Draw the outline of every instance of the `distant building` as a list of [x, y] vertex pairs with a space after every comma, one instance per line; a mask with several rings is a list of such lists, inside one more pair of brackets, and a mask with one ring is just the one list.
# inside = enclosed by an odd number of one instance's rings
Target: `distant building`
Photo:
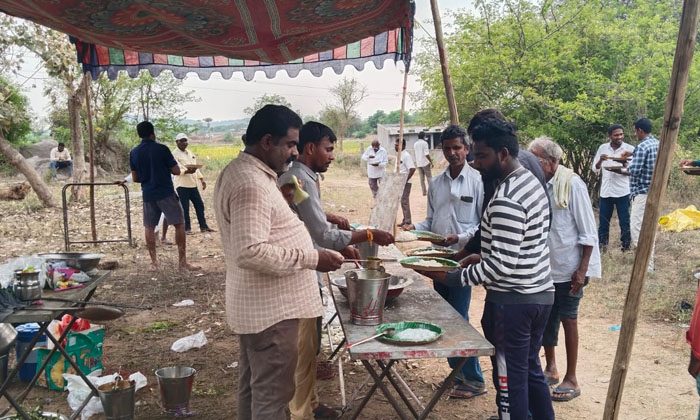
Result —
[[[425, 139], [428, 143], [431, 149], [441, 149], [440, 136], [444, 127], [404, 126], [404, 131], [403, 135], [406, 142], [406, 150], [413, 152], [413, 145], [418, 139], [419, 132], [424, 131], [426, 135]], [[399, 124], [377, 124], [377, 138], [382, 146], [386, 148], [391, 155], [394, 150], [395, 141], [399, 138]]]

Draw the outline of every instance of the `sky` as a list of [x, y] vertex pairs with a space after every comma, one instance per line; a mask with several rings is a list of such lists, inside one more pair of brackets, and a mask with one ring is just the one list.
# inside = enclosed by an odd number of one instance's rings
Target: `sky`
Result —
[[[247, 116], [243, 110], [252, 104], [256, 98], [265, 93], [285, 96], [295, 110], [299, 110], [303, 116], [317, 115], [324, 105], [333, 102], [329, 90], [344, 77], [354, 77], [367, 88], [368, 96], [357, 108], [361, 116], [366, 117], [381, 109], [387, 111], [400, 109], [403, 78], [403, 64], [386, 61], [383, 69], [377, 69], [369, 62], [361, 72], [348, 65], [340, 76], [331, 69], [326, 69], [322, 76], [316, 78], [307, 71], [303, 71], [295, 78], [289, 78], [283, 70], [272, 79], [268, 79], [262, 72], [258, 72], [253, 80], [245, 81], [241, 74], [235, 74], [226, 81], [217, 73], [213, 74], [209, 80], [201, 80], [194, 74], [187, 75], [180, 90], [186, 91], [193, 90], [196, 96], [201, 97], [201, 102], [186, 104], [182, 107], [188, 119], [200, 120], [209, 117], [217, 121], [243, 118]], [[39, 118], [47, 114], [49, 102], [43, 93], [44, 81], [48, 77], [37, 58], [28, 57], [16, 80], [24, 85], [24, 93], [28, 96], [34, 115]], [[428, 37], [434, 38], [434, 30], [429, 0], [416, 0], [416, 19], [418, 24], [414, 30], [414, 53], [419, 46], [419, 40]], [[438, 0], [445, 32], [450, 23], [449, 12], [470, 7], [473, 0]], [[410, 93], [420, 92], [420, 84], [416, 77], [409, 74], [407, 89], [407, 111], [417, 109], [417, 104], [412, 101]], [[30, 81], [25, 79], [33, 75]]]

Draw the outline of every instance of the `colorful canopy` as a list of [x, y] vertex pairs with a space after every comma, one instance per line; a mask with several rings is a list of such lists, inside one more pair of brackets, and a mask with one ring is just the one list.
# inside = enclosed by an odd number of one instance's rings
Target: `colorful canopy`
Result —
[[83, 67], [95, 77], [105, 70], [113, 79], [119, 70], [127, 70], [132, 76], [145, 67], [155, 74], [169, 68], [178, 78], [193, 70], [205, 79], [213, 72], [220, 72], [225, 78], [240, 70], [248, 80], [261, 69], [270, 77], [283, 68], [293, 77], [303, 68], [318, 76], [326, 66], [340, 72], [347, 63], [361, 69], [368, 60], [381, 68], [385, 59], [391, 58], [409, 63], [412, 37], [413, 3], [409, 0], [130, 0], [51, 0], [0, 0], [0, 10], [41, 24], [71, 35]]

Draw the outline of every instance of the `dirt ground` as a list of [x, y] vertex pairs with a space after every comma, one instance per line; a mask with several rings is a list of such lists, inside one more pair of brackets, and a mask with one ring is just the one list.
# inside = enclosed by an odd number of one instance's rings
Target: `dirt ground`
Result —
[[[162, 419], [154, 369], [180, 363], [191, 366], [198, 371], [190, 404], [196, 418], [220, 420], [236, 418], [237, 340], [226, 324], [224, 309], [224, 262], [218, 233], [187, 236], [190, 261], [204, 267], [200, 274], [184, 275], [176, 270], [176, 250], [174, 246], [165, 246], [158, 249], [163, 271], [154, 274], [148, 271], [149, 259], [143, 241], [140, 194], [131, 192], [131, 212], [136, 248], [121, 244], [106, 244], [88, 248], [106, 254], [105, 260], [118, 261], [119, 266], [93, 299], [155, 306], [151, 311], [129, 311], [120, 319], [106, 323], [103, 363], [108, 373], [121, 369], [123, 373], [139, 371], [148, 376], [148, 387], [138, 392], [136, 417], [140, 419]], [[698, 398], [693, 380], [686, 372], [688, 349], [684, 336], [688, 317], [658, 319], [656, 308], [646, 305], [640, 321], [621, 407], [620, 419], [694, 419], [697, 415]], [[633, 257], [614, 250], [604, 258], [604, 278], [589, 285], [581, 305], [580, 328], [579, 380], [582, 388], [582, 396], [568, 403], [555, 403], [556, 416], [562, 419], [601, 418], [619, 333], [608, 328], [618, 325]], [[22, 203], [0, 202], [0, 263], [19, 255], [63, 250], [63, 223], [60, 209], [38, 209], [33, 195]], [[367, 223], [372, 199], [366, 181], [358, 171], [332, 167], [322, 183], [322, 193], [328, 211], [343, 215], [352, 221]], [[687, 277], [700, 252], [690, 245], [700, 236], [693, 232], [682, 236], [661, 235], [657, 247], [657, 272], [647, 283], [644, 300], [655, 305], [676, 305], [659, 299], [657, 285]], [[492, 370], [490, 360], [482, 357], [481, 363], [489, 388], [488, 395], [469, 401], [444, 399], [438, 404], [430, 419], [483, 419], [495, 413], [495, 393], [490, 379]], [[98, 190], [97, 209], [98, 231], [101, 238], [117, 238], [126, 236], [123, 195], [115, 186]], [[428, 401], [435, 385], [449, 373], [445, 360], [417, 360], [399, 364], [399, 372], [423, 401]], [[25, 406], [43, 405], [47, 409], [68, 411], [64, 393], [35, 388]], [[72, 237], [87, 239], [90, 230], [87, 206], [70, 207], [69, 225]], [[397, 417], [384, 397], [376, 394], [362, 413], [362, 419], [387, 419]], [[203, 348], [182, 353], [174, 353], [169, 348], [175, 340], [202, 330], [209, 341]], [[345, 359], [344, 370], [348, 398], [367, 375], [362, 366]], [[318, 383], [321, 400], [328, 405], [340, 406], [338, 376]], [[414, 222], [425, 217], [426, 204], [417, 181], [412, 190], [411, 200]], [[484, 290], [475, 288], [469, 317], [478, 329], [483, 307]], [[213, 181], [216, 174], [206, 174], [211, 183], [204, 194], [209, 225], [216, 226], [212, 206]], [[194, 299], [195, 306], [176, 308], [171, 305], [184, 299]], [[561, 347], [557, 355], [563, 375], [565, 355]], [[419, 243], [404, 243], [399, 246], [404, 249], [415, 247]], [[684, 279], [684, 288], [694, 287], [689, 279]], [[619, 233], [613, 228], [611, 244]], [[57, 197], [61, 186], [54, 184]], [[330, 353], [326, 344], [323, 352]]]

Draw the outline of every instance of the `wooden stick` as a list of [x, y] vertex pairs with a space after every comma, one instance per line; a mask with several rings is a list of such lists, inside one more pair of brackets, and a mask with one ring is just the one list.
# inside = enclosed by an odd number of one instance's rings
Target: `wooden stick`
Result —
[[451, 79], [447, 54], [445, 50], [441, 19], [438, 7], [437, 0], [430, 0], [436, 35], [436, 39], [445, 88], [445, 89], [450, 115], [451, 124], [458, 125], [459, 123], [459, 118], [456, 103], [454, 89]]
[[[90, 171], [90, 183], [95, 183], [94, 174], [94, 138], [90, 100], [90, 77], [87, 73], [84, 77], [85, 84], [86, 108], [89, 136], [89, 149]], [[93, 241], [97, 241], [97, 236], [95, 214], [95, 202], [94, 185], [90, 185], [89, 193], [90, 207], [90, 216], [92, 239]]]
[[631, 355], [637, 323], [640, 304], [645, 278], [655, 239], [656, 226], [659, 215], [659, 205], [663, 200], [671, 168], [684, 102], [689, 70], [692, 60], [697, 32], [698, 18], [698, 0], [685, 0], [682, 14], [667, 100], [665, 105], [664, 122], [661, 133], [659, 151], [647, 200], [641, 232], [626, 298], [617, 350], [609, 384], [603, 420], [617, 420], [626, 376], [629, 369]]

